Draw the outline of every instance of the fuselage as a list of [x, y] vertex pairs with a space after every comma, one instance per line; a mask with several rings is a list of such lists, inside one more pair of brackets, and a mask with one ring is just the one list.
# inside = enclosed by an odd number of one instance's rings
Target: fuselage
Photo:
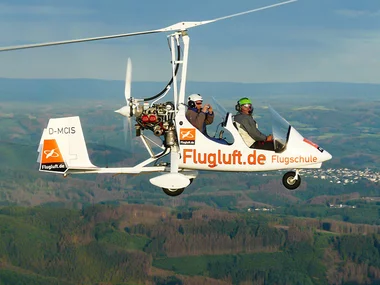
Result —
[[288, 131], [286, 144], [283, 150], [279, 151], [271, 151], [259, 149], [252, 149], [245, 144], [240, 135], [232, 123], [231, 115], [227, 120], [225, 127], [232, 135], [234, 139], [233, 144], [222, 144], [211, 140], [194, 127], [182, 116], [178, 113], [177, 118], [183, 123], [177, 125], [177, 133], [179, 137], [180, 151], [181, 155], [179, 168], [206, 170], [247, 172], [252, 171], [263, 171], [300, 168], [320, 168], [324, 161], [331, 159], [331, 155], [325, 150], [308, 140], [298, 133], [296, 129], [290, 126]]

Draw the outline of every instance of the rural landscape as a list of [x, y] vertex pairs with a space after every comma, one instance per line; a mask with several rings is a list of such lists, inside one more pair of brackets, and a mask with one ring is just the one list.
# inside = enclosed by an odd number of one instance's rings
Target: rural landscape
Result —
[[[209, 134], [218, 133], [225, 111], [233, 112], [237, 100], [245, 96], [253, 99], [254, 116], [263, 132], [271, 133], [271, 119], [268, 106], [272, 107], [301, 133], [331, 153], [333, 158], [317, 170], [301, 170], [302, 183], [299, 189], [290, 192], [281, 183], [283, 171], [244, 173], [201, 172], [191, 185], [179, 197], [169, 197], [148, 182], [152, 175], [74, 175], [66, 177], [38, 172], [37, 150], [42, 132], [49, 118], [79, 115], [92, 162], [99, 166], [132, 166], [149, 156], [136, 137], [131, 141], [126, 137], [122, 118], [114, 113], [124, 102], [123, 81], [73, 79], [61, 80], [29, 80], [0, 78], [0, 284], [279, 284], [380, 284], [380, 84], [320, 83], [277, 83], [253, 84], [188, 82], [188, 93], [199, 93], [213, 106], [213, 96], [225, 110], [215, 108], [216, 116], [214, 123], [208, 127]], [[162, 82], [137, 82], [132, 86], [135, 96], [149, 96], [164, 86]]]

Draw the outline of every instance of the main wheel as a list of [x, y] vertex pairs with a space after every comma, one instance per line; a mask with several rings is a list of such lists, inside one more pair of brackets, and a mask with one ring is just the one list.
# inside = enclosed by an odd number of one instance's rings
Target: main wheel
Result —
[[185, 189], [186, 188], [173, 189], [167, 188], [163, 188], [161, 189], [165, 192], [164, 193], [170, 196], [177, 196], [181, 194]]
[[286, 188], [290, 190], [294, 190], [300, 186], [301, 182], [301, 178], [298, 174], [298, 176], [297, 180], [294, 179], [296, 175], [297, 174], [293, 171], [291, 171], [286, 173], [285, 173], [282, 179], [283, 184]]

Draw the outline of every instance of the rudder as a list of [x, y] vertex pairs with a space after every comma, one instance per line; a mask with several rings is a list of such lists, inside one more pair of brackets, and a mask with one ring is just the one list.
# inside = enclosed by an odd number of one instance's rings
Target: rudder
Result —
[[40, 171], [55, 172], [64, 172], [68, 169], [97, 168], [90, 161], [79, 117], [74, 117], [56, 118], [50, 119], [47, 127], [44, 131], [41, 140], [38, 151], [40, 152], [38, 159], [40, 163]]

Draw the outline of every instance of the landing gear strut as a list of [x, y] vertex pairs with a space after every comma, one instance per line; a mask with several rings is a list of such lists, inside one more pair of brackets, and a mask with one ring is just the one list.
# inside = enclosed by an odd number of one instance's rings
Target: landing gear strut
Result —
[[299, 176], [299, 172], [297, 169], [294, 173], [294, 171], [290, 171], [284, 174], [282, 181], [284, 186], [288, 189], [290, 190], [294, 190], [300, 186], [301, 182], [301, 177]]

